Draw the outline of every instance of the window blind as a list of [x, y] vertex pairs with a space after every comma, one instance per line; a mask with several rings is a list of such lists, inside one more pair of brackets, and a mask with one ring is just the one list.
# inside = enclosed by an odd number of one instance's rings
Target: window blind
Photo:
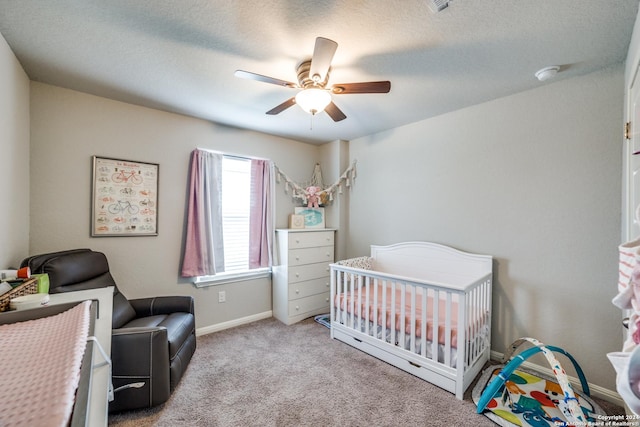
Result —
[[249, 159], [229, 156], [224, 156], [222, 163], [222, 205], [225, 272], [245, 271], [249, 269], [249, 230], [250, 208], [250, 178], [251, 172]]

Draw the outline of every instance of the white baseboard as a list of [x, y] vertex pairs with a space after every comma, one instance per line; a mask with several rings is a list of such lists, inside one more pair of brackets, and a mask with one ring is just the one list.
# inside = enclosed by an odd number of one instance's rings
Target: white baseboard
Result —
[[[624, 407], [625, 403], [621, 397], [617, 392], [595, 384], [589, 383], [590, 392], [592, 397], [597, 397], [604, 400], [618, 405]], [[550, 369], [539, 365], [524, 361], [522, 364], [523, 367], [530, 370], [552, 378], [554, 377], [554, 372]], [[492, 350], [490, 356], [492, 361], [501, 361], [504, 356], [504, 354]], [[571, 383], [577, 387], [577, 389], [581, 389], [580, 384], [580, 380], [577, 378], [572, 376], [568, 376]]]
[[215, 324], [196, 329], [196, 336], [204, 335], [216, 332], [235, 327], [246, 324], [256, 321], [266, 319], [272, 317], [272, 311], [269, 311], [225, 322]]

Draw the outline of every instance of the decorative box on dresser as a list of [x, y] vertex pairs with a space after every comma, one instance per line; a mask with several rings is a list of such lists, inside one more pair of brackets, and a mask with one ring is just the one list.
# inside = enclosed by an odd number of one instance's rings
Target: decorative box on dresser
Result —
[[279, 262], [273, 269], [273, 315], [279, 320], [288, 325], [298, 322], [306, 318], [319, 314], [329, 313], [330, 285], [330, 265], [334, 260], [334, 239], [335, 229], [276, 229], [278, 258]]

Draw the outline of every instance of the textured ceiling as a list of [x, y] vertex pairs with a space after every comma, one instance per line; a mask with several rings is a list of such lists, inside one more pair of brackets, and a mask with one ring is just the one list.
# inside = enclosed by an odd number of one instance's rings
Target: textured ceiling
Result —
[[[624, 61], [638, 9], [639, 0], [455, 0], [441, 13], [432, 13], [426, 0], [345, 0], [341, 1], [291, 0], [233, 1], [219, 0], [0, 0], [0, 31], [31, 79], [117, 100], [192, 116], [231, 126], [245, 128], [318, 144], [339, 139], [349, 140], [540, 86], [533, 73], [548, 64], [562, 66], [556, 80], [582, 75]], [[335, 123], [324, 112], [313, 118], [295, 105], [275, 117], [264, 113], [294, 95], [297, 90], [234, 77], [234, 70], [240, 69], [295, 82], [297, 63], [312, 56], [315, 38], [321, 36], [338, 42], [329, 84], [390, 79], [390, 94], [342, 94], [332, 98], [348, 119]]]

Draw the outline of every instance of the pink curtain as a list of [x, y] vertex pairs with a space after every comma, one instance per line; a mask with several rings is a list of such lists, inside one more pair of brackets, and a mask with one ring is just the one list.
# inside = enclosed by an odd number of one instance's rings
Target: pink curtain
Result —
[[224, 255], [222, 237], [221, 184], [222, 154], [201, 150], [193, 150], [191, 157], [191, 164], [188, 199], [187, 230], [185, 240], [185, 249], [181, 273], [183, 277], [191, 277], [213, 275], [224, 270]]
[[274, 179], [273, 168], [271, 162], [266, 160], [254, 160], [251, 161], [251, 195], [250, 214], [249, 263], [249, 268], [252, 269], [263, 267], [270, 267], [272, 264], [272, 246], [274, 229], [273, 222], [273, 208], [274, 204], [272, 198]]

